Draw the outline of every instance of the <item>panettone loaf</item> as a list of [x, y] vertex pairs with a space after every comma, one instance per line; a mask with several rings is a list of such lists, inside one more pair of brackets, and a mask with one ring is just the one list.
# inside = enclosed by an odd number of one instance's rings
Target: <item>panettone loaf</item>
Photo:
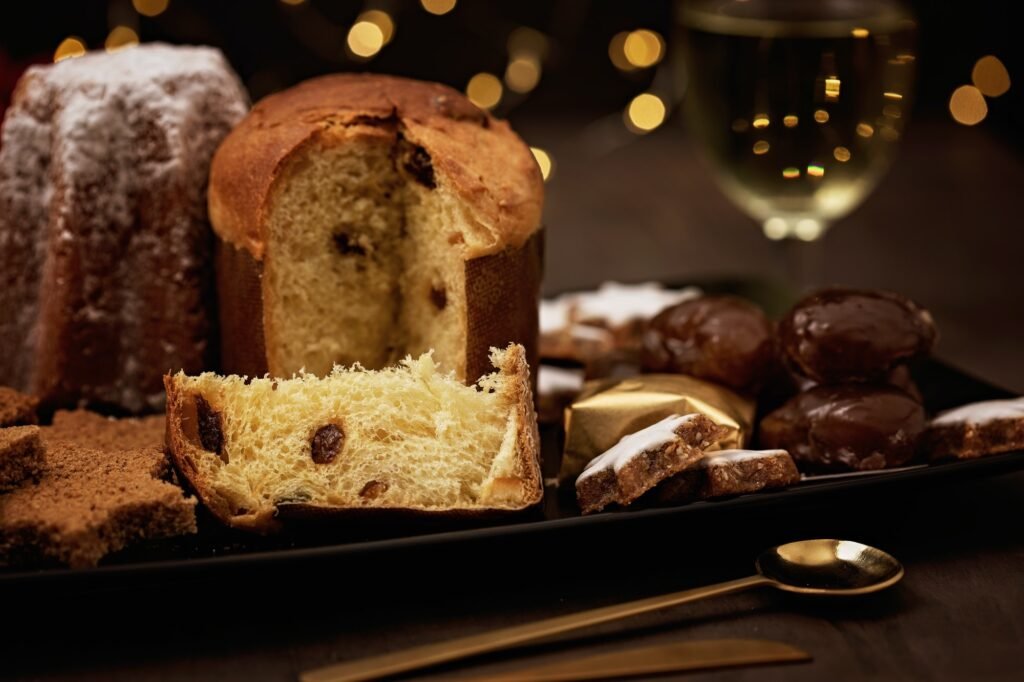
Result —
[[540, 272], [542, 181], [532, 154], [506, 124], [474, 106], [460, 93], [441, 85], [379, 75], [345, 74], [317, 78], [262, 100], [225, 140], [212, 161], [208, 208], [219, 241], [218, 270], [224, 371], [241, 374], [288, 377], [302, 369], [322, 377], [336, 364], [381, 368], [432, 349], [440, 367], [470, 384], [489, 370], [489, 347], [521, 343], [534, 367]]
[[93, 52], [82, 57], [29, 68], [19, 82], [3, 124], [0, 152], [0, 371], [0, 382], [41, 397], [47, 407], [84, 402], [134, 412], [163, 408], [162, 374], [171, 368], [201, 371], [215, 354], [210, 340], [214, 323], [211, 239], [205, 196], [210, 159], [219, 142], [248, 109], [247, 96], [219, 50], [201, 47], [178, 47], [153, 43], [111, 53]]
[[164, 377], [167, 390], [168, 445], [174, 462], [208, 508], [228, 525], [259, 531], [275, 530], [279, 513], [322, 516], [379, 513], [460, 515], [520, 511], [542, 500], [537, 430], [523, 347], [514, 344], [504, 351], [491, 349], [495, 372], [481, 379], [477, 386], [467, 386], [442, 373], [429, 354], [380, 371], [337, 367], [323, 379], [304, 373], [292, 379], [226, 377], [208, 373], [193, 377], [181, 373]]

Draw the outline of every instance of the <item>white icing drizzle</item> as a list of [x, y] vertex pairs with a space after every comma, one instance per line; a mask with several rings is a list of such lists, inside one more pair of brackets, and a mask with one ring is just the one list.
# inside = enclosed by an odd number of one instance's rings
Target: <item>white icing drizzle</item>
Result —
[[769, 460], [780, 456], [789, 457], [789, 453], [785, 450], [781, 449], [761, 450], [729, 449], [725, 450], [710, 452], [701, 461], [701, 466], [706, 467], [725, 466], [742, 462], [761, 459]]
[[937, 426], [946, 426], [966, 423], [973, 424], [982, 424], [997, 420], [1010, 419], [1024, 419], [1024, 397], [1014, 399], [986, 401], [969, 404], [940, 413], [930, 424]]
[[598, 325], [621, 326], [633, 321], [652, 318], [665, 308], [702, 295], [701, 290], [693, 286], [680, 289], [668, 289], [655, 282], [636, 284], [623, 284], [616, 282], [605, 282], [596, 290], [570, 293], [542, 301], [540, 307], [540, 333], [556, 333], [574, 324], [584, 321]]
[[570, 369], [549, 365], [541, 364], [538, 369], [537, 378], [539, 395], [551, 395], [557, 393], [577, 393], [582, 389], [584, 381], [584, 372], [579, 369]]
[[617, 472], [633, 458], [644, 452], [657, 449], [679, 438], [675, 431], [680, 425], [693, 419], [697, 414], [673, 415], [639, 431], [625, 436], [609, 450], [589, 462], [577, 480], [582, 480], [601, 470], [610, 468]]

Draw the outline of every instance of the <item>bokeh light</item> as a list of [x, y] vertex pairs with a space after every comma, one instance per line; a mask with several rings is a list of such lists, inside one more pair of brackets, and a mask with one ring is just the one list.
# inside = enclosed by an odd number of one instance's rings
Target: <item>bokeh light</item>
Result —
[[520, 56], [511, 60], [506, 68], [505, 77], [505, 82], [510, 90], [520, 93], [525, 93], [534, 89], [540, 80], [541, 72], [540, 64], [534, 57]]
[[132, 0], [132, 4], [135, 10], [141, 15], [149, 17], [155, 17], [165, 12], [169, 4], [169, 0]]
[[763, 231], [766, 237], [775, 241], [784, 239], [788, 233], [788, 225], [784, 219], [777, 217], [773, 217], [766, 220], [763, 224]]
[[440, 16], [446, 14], [454, 9], [456, 5], [456, 0], [420, 0], [422, 7], [429, 13]]
[[848, 148], [841, 146], [837, 146], [833, 151], [833, 155], [836, 160], [844, 163], [848, 161], [851, 157], [851, 153]]
[[949, 101], [949, 109], [954, 119], [959, 123], [970, 126], [981, 122], [986, 117], [988, 110], [983, 94], [977, 87], [970, 85], [962, 85], [954, 91]]
[[762, 113], [760, 114], [756, 114], [753, 120], [752, 126], [757, 129], [762, 129], [767, 128], [770, 124], [770, 120], [767, 114]]
[[660, 62], [665, 52], [663, 38], [656, 32], [646, 29], [639, 29], [628, 33], [623, 43], [623, 53], [627, 62], [635, 68], [648, 68]]
[[371, 23], [379, 28], [383, 37], [383, 45], [389, 44], [394, 36], [395, 26], [393, 19], [387, 12], [375, 9], [371, 9], [364, 12], [359, 15], [357, 22], [363, 21]]
[[549, 50], [548, 38], [541, 32], [532, 28], [523, 26], [517, 28], [510, 33], [507, 42], [507, 51], [512, 58], [521, 57], [531, 57], [539, 61], [546, 58]]
[[814, 164], [807, 165], [807, 176], [819, 178], [824, 176], [825, 170], [823, 166]]
[[347, 47], [352, 54], [361, 58], [369, 58], [377, 54], [384, 45], [384, 34], [380, 27], [369, 21], [357, 21], [348, 32], [347, 41]]
[[855, 38], [859, 38], [861, 39], [866, 38], [870, 35], [870, 31], [866, 28], [858, 27], [851, 30], [851, 35]]
[[788, 179], [794, 179], [799, 178], [801, 173], [799, 169], [795, 167], [787, 167], [782, 170], [782, 174], [783, 178]]
[[823, 227], [820, 222], [812, 218], [805, 218], [798, 221], [795, 226], [793, 231], [795, 236], [802, 241], [813, 241], [820, 237], [823, 231]]
[[501, 81], [493, 74], [483, 72], [473, 76], [467, 84], [466, 93], [469, 99], [480, 108], [491, 110], [500, 102], [503, 92]]
[[554, 169], [554, 162], [549, 152], [541, 148], [531, 146], [530, 149], [540, 169], [544, 181], [547, 181], [553, 175]]
[[814, 120], [819, 123], [827, 123], [830, 117], [829, 114], [825, 109], [819, 109], [814, 112]]
[[630, 130], [637, 133], [647, 133], [659, 127], [665, 120], [667, 113], [667, 109], [663, 100], [659, 97], [651, 93], [642, 93], [631, 100], [625, 111], [625, 122]]
[[767, 153], [770, 149], [770, 143], [765, 140], [758, 140], [753, 144], [752, 150], [755, 155], [762, 155]]
[[784, 117], [783, 122], [784, 126], [788, 128], [792, 128], [797, 126], [799, 122], [798, 116], [794, 115], [788, 115]]
[[109, 33], [105, 41], [104, 46], [107, 51], [111, 52], [137, 45], [139, 42], [139, 38], [136, 32], [132, 28], [125, 26], [116, 26]]
[[864, 122], [860, 122], [856, 127], [856, 133], [860, 136], [866, 138], [870, 138], [874, 133], [874, 128], [869, 124]]
[[1003, 62], [993, 55], [988, 55], [978, 60], [972, 71], [972, 81], [975, 87], [984, 95], [990, 97], [999, 97], [1008, 91], [1011, 85], [1009, 74]]
[[70, 58], [82, 57], [86, 52], [86, 47], [84, 41], [78, 37], [72, 36], [63, 40], [56, 49], [53, 56], [53, 61], [58, 62]]

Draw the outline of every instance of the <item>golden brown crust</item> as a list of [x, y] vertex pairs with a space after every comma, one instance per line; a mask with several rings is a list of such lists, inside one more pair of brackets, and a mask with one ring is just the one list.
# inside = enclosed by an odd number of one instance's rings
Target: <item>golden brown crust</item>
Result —
[[223, 142], [212, 162], [208, 197], [210, 218], [217, 234], [226, 241], [245, 248], [259, 261], [265, 249], [268, 209], [276, 180], [283, 175], [293, 154], [309, 142], [339, 143], [361, 136], [379, 136], [381, 126], [392, 127], [408, 142], [423, 147], [430, 156], [439, 191], [454, 193], [466, 208], [466, 217], [475, 234], [465, 235], [465, 258], [475, 258], [522, 245], [539, 228], [543, 193], [542, 178], [530, 150], [507, 124], [478, 109], [457, 91], [439, 84], [371, 74], [336, 74], [313, 79], [263, 99]]

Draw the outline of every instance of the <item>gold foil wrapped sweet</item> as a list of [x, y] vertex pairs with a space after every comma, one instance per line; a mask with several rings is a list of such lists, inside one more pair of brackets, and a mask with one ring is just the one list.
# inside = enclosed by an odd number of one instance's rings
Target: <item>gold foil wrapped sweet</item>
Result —
[[672, 374], [645, 374], [623, 379], [601, 380], [588, 383], [580, 395], [565, 412], [565, 446], [558, 478], [562, 482], [580, 474], [588, 462], [613, 446], [624, 436], [645, 428], [673, 414], [703, 413], [718, 424], [727, 428], [729, 432], [714, 449], [743, 448], [750, 435], [755, 414], [755, 403], [719, 385], [684, 375]]

